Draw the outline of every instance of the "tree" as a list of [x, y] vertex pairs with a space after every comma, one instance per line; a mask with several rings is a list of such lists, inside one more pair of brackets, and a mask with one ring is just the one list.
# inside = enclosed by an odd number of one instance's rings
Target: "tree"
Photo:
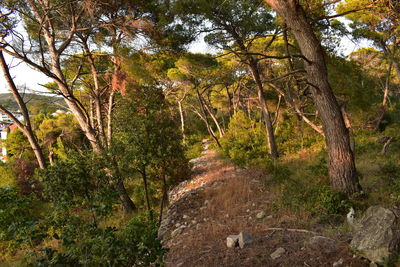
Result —
[[190, 26], [200, 27], [200, 31], [207, 33], [205, 40], [210, 44], [234, 54], [244, 63], [247, 65], [256, 85], [257, 91], [258, 101], [263, 114], [267, 134], [268, 146], [271, 157], [277, 158], [278, 154], [270, 112], [266, 103], [264, 86], [262, 80], [262, 72], [258, 62], [262, 59], [252, 50], [253, 42], [257, 39], [273, 34], [272, 14], [264, 7], [260, 7], [255, 1], [244, 0], [239, 2], [233, 2], [227, 1], [222, 3], [214, 0], [208, 1], [181, 0], [176, 2], [174, 8], [179, 17]]
[[354, 160], [354, 155], [350, 145], [349, 132], [345, 125], [341, 111], [335, 96], [328, 81], [328, 74], [322, 46], [307, 17], [306, 12], [302, 5], [295, 0], [265, 0], [265, 3], [275, 10], [284, 20], [293, 35], [296, 39], [301, 52], [305, 59], [305, 66], [307, 81], [310, 86], [312, 95], [322, 123], [329, 156], [329, 175], [333, 189], [345, 193], [349, 195], [360, 191], [361, 187], [359, 183]]
[[22, 122], [15, 117], [12, 112], [11, 112], [4, 107], [0, 105], [0, 110], [9, 116], [11, 120], [15, 123], [22, 133], [26, 136], [33, 151], [35, 155], [37, 161], [40, 168], [44, 169], [46, 166], [46, 162], [44, 158], [42, 150], [38, 143], [37, 138], [34, 132], [32, 127], [28, 109], [15, 84], [10, 73], [9, 68], [6, 62], [2, 51], [0, 51], [0, 66], [4, 76], [9, 88], [23, 115], [24, 121]]
[[132, 177], [135, 172], [139, 173], [142, 179], [144, 191], [146, 207], [151, 217], [152, 211], [150, 188], [150, 183], [158, 183], [162, 185], [161, 208], [167, 199], [168, 180], [171, 183], [178, 181], [187, 175], [187, 161], [184, 155], [184, 150], [181, 142], [182, 137], [178, 127], [168, 110], [168, 104], [165, 100], [163, 93], [160, 89], [153, 86], [145, 86], [133, 87], [128, 82], [128, 90], [124, 98], [117, 107], [117, 111], [115, 119], [113, 144], [111, 148], [113, 152], [113, 156], [125, 174]]

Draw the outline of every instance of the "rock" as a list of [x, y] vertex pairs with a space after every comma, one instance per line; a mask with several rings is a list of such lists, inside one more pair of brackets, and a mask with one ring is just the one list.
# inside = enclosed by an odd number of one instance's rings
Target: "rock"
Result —
[[180, 223], [176, 223], [175, 226], [177, 228], [178, 228], [182, 225]]
[[270, 253], [270, 257], [274, 260], [282, 256], [286, 251], [284, 248], [281, 247], [277, 249], [271, 254]]
[[185, 214], [185, 216], [184, 214], [182, 218], [184, 219], [188, 219], [189, 217], [189, 216]]
[[256, 217], [257, 219], [261, 219], [265, 217], [266, 217], [266, 213], [264, 211], [260, 211], [262, 212], [257, 213]]
[[250, 209], [247, 209], [246, 212], [249, 213], [250, 211]]
[[242, 248], [243, 248], [247, 245], [253, 242], [254, 240], [253, 238], [249, 233], [245, 232], [240, 232], [238, 236], [239, 247]]
[[226, 244], [228, 248], [232, 248], [238, 246], [239, 236], [237, 235], [229, 235], [226, 240]]
[[344, 260], [345, 259], [341, 258], [339, 260], [333, 263], [333, 267], [337, 267], [343, 265], [344, 264]]
[[174, 237], [182, 233], [182, 232], [185, 228], [185, 226], [180, 226], [180, 227], [175, 229], [175, 230], [171, 232], [171, 237]]
[[193, 220], [191, 221], [192, 225], [198, 224], [197, 223], [197, 221], [195, 220]]
[[272, 219], [273, 217], [274, 216], [270, 215], [265, 218], [267, 219]]
[[382, 263], [387, 259], [391, 258], [399, 252], [400, 242], [400, 209], [389, 209], [378, 206], [371, 206], [360, 219], [355, 221], [354, 226], [355, 233], [350, 244], [351, 248], [359, 251], [360, 255], [368, 259], [373, 262]]

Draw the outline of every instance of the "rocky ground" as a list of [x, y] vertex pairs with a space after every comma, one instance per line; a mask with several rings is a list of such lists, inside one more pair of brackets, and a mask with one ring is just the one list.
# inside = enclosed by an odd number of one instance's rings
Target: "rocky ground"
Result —
[[[272, 199], [262, 182], [263, 172], [257, 169], [240, 169], [225, 161], [221, 160], [215, 152], [208, 150], [207, 146], [201, 157], [192, 160], [193, 172], [191, 179], [180, 184], [170, 192], [170, 205], [167, 213], [164, 217], [159, 233], [165, 247], [169, 249], [166, 259], [166, 266], [209, 266], [354, 266], [369, 266], [369, 262], [354, 255], [348, 248], [348, 240], [340, 240], [340, 238], [330, 238], [322, 236], [317, 229], [302, 229], [294, 216], [276, 216], [267, 212]], [[227, 247], [227, 236], [236, 235], [245, 231], [245, 237], [250, 235], [250, 240], [245, 238], [242, 248], [236, 244], [236, 237], [230, 239], [232, 247]]]

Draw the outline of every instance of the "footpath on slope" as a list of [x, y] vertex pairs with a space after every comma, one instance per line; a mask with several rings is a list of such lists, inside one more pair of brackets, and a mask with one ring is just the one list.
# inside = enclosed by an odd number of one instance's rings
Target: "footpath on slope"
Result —
[[[235, 168], [232, 164], [220, 159], [217, 153], [208, 149], [208, 143], [203, 140], [204, 150], [201, 157], [191, 160], [193, 166], [191, 179], [184, 181], [170, 191], [169, 196], [170, 203], [159, 230], [159, 236], [163, 241], [164, 246], [169, 249], [165, 259], [166, 267], [232, 266], [369, 266], [368, 262], [352, 255], [346, 242], [321, 236], [316, 232], [295, 228], [300, 224], [295, 218], [288, 216], [283, 216], [279, 218], [268, 212], [273, 200], [262, 183], [263, 171], [259, 169], [245, 169]], [[252, 243], [248, 244], [243, 248], [227, 248], [226, 239], [229, 235], [239, 234], [239, 232], [248, 232], [254, 239]]]

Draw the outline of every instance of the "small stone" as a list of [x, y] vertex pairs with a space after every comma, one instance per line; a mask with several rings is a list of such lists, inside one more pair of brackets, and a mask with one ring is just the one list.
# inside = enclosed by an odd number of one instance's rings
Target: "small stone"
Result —
[[197, 223], [196, 228], [197, 231], [200, 230], [200, 224], [198, 224]]
[[209, 204], [209, 200], [205, 200], [204, 205], [208, 205]]
[[265, 218], [267, 219], [272, 219], [273, 217], [274, 216], [270, 215]]
[[254, 203], [252, 203], [252, 206], [255, 207], [257, 205]]
[[239, 236], [237, 235], [229, 235], [226, 240], [226, 244], [228, 248], [232, 248], [238, 246]]
[[250, 215], [248, 219], [251, 220], [252, 218]]
[[193, 225], [197, 224], [197, 221], [196, 220], [192, 220], [191, 222]]
[[175, 226], [177, 228], [178, 228], [182, 225], [180, 223], [176, 223]]
[[284, 248], [281, 247], [277, 249], [271, 254], [270, 253], [270, 257], [274, 260], [282, 256], [286, 251]]
[[185, 214], [185, 216], [184, 214], [182, 218], [184, 219], [188, 219], [189, 217], [189, 216]]
[[229, 218], [229, 214], [226, 214], [225, 217], [228, 218]]
[[239, 244], [240, 248], [243, 248], [248, 244], [252, 243], [254, 239], [253, 238], [249, 233], [245, 232], [240, 232], [238, 236], [239, 240]]
[[171, 232], [171, 237], [174, 237], [182, 233], [182, 232], [184, 228], [179, 228], [175, 229], [175, 230]]
[[246, 212], [250, 212], [250, 209], [247, 209]]
[[264, 211], [260, 211], [262, 212], [257, 213], [256, 218], [259, 219], [264, 219], [262, 218], [266, 217], [266, 213]]
[[341, 258], [339, 260], [333, 263], [333, 267], [337, 267], [343, 265], [344, 264], [344, 260], [345, 259]]

